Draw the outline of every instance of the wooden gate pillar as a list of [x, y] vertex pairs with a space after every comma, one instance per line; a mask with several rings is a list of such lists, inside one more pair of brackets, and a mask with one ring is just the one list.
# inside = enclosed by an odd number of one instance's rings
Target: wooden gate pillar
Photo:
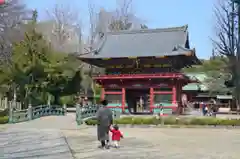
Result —
[[150, 112], [153, 112], [154, 102], [154, 90], [151, 86], [150, 91]]
[[125, 88], [122, 88], [122, 112], [125, 112], [125, 100], [126, 102], [125, 98], [126, 98]]

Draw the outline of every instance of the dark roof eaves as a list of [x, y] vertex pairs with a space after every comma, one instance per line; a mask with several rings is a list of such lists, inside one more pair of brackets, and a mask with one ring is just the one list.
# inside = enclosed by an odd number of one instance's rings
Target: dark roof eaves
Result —
[[[170, 53], [167, 53], [159, 55], [160, 56], [164, 56], [168, 57], [177, 56], [186, 55], [187, 51], [188, 52], [193, 50], [186, 51], [184, 50], [180, 51], [174, 51]], [[114, 59], [115, 58], [129, 58], [127, 57], [99, 57], [97, 54], [96, 56], [88, 57], [78, 57], [81, 59], [99, 59], [110, 58]], [[144, 57], [156, 57], [154, 56], [139, 56], [139, 58]]]

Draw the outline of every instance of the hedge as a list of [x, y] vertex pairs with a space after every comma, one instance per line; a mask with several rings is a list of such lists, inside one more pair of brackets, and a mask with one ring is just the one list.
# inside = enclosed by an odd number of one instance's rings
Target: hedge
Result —
[[7, 116], [8, 116], [9, 112], [9, 109], [4, 109], [6, 110], [0, 111], [0, 117]]
[[[158, 125], [162, 124], [167, 125], [204, 125], [218, 126], [216, 125], [225, 126], [240, 126], [240, 119], [223, 119], [207, 117], [190, 118], [184, 117], [186, 118], [165, 117], [161, 119], [157, 119], [156, 117], [149, 118], [137, 117], [126, 117], [122, 118], [114, 120], [115, 125], [116, 124], [133, 125]], [[95, 125], [97, 124], [97, 120], [95, 119], [89, 119], [85, 121], [86, 126], [87, 125]]]
[[2, 116], [4, 117], [0, 117], [0, 124], [4, 124], [8, 123], [8, 119], [9, 120], [8, 116]]

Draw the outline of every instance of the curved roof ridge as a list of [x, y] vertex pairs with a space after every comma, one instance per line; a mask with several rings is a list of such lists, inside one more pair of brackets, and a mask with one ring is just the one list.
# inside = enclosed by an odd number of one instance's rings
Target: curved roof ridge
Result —
[[163, 28], [147, 29], [141, 29], [131, 30], [127, 30], [113, 31], [107, 32], [107, 34], [112, 35], [127, 34], [145, 33], [149, 33], [164, 32], [172, 32], [181, 31], [186, 32], [188, 28], [188, 25], [182, 25], [184, 26], [173, 27]]
[[194, 50], [193, 49], [189, 49], [184, 47], [185, 46], [180, 45], [176, 45], [178, 46], [175, 46], [177, 50], [190, 51]]

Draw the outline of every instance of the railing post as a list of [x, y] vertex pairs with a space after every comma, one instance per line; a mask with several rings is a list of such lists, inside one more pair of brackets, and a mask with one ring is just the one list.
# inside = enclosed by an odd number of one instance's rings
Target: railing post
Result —
[[160, 111], [160, 117], [162, 127], [164, 124], [164, 120], [163, 113], [164, 115], [163, 110], [163, 108], [161, 106]]
[[64, 114], [62, 115], [66, 115], [67, 113], [67, 108], [66, 104], [63, 104]]
[[13, 107], [16, 111], [17, 107], [17, 99], [16, 90], [14, 90], [14, 100], [13, 98], [14, 107]]
[[9, 108], [8, 105], [8, 98], [6, 96], [4, 100], [4, 105], [5, 109]]
[[31, 120], [32, 120], [33, 116], [33, 114], [32, 105], [30, 103], [28, 106], [28, 119]]
[[5, 106], [3, 102], [2, 103], [2, 98], [0, 96], [0, 108], [5, 109]]
[[47, 101], [47, 105], [50, 106], [51, 104], [51, 97], [48, 93], [47, 99], [48, 97]]
[[[13, 114], [14, 112], [13, 111], [12, 104], [9, 104], [8, 109], [9, 107], [9, 123], [13, 123]], [[5, 104], [9, 103], [8, 102], [9, 101], [4, 101], [6, 102]], [[4, 99], [6, 100], [6, 98]]]
[[78, 125], [82, 124], [82, 122], [81, 109], [80, 104], [77, 104], [76, 107], [76, 121]]

